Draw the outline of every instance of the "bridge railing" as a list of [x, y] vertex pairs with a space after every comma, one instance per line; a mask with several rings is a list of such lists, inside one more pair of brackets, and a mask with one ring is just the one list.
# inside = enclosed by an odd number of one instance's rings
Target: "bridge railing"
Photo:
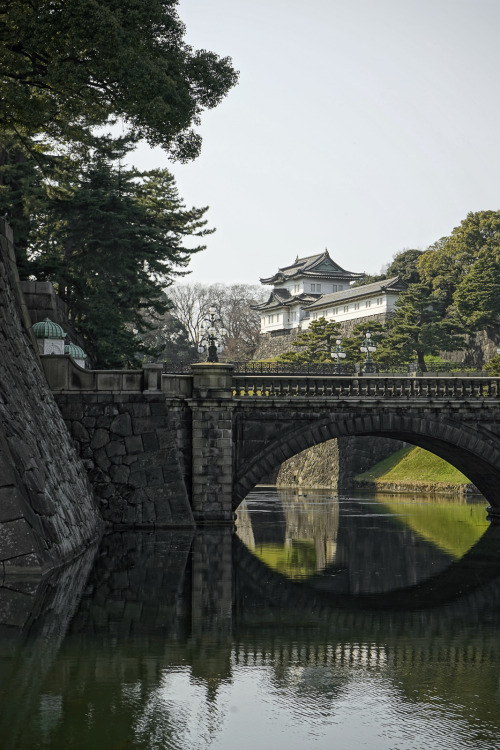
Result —
[[323, 397], [342, 399], [350, 398], [399, 399], [403, 398], [412, 399], [493, 399], [500, 398], [500, 378], [491, 378], [475, 377], [469, 378], [421, 377], [417, 378], [407, 377], [352, 377], [332, 376], [328, 377], [253, 375], [237, 375], [233, 376], [233, 395], [238, 398], [252, 397], [257, 398]]

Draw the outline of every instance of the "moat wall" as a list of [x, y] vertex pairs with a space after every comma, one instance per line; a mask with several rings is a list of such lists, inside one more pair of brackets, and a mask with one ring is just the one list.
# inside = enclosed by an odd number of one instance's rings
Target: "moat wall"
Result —
[[330, 440], [299, 453], [283, 463], [273, 479], [278, 486], [289, 487], [301, 487], [343, 489], [352, 489], [355, 485], [355, 476], [365, 471], [404, 446], [403, 442], [386, 438], [358, 437], [345, 437], [337, 439]]
[[189, 452], [181, 447], [191, 445], [191, 416], [188, 407], [169, 403], [162, 393], [80, 393], [55, 393], [55, 398], [94, 489], [102, 516], [107, 523], [116, 527], [125, 526], [195, 526], [188, 494], [187, 478], [191, 471], [191, 457]]
[[12, 232], [5, 220], [0, 220], [0, 297], [1, 301], [0, 330], [1, 355], [0, 360], [0, 576], [5, 577], [14, 574], [38, 575], [78, 554], [99, 536], [102, 524], [85, 469], [77, 456], [61, 415], [45, 379], [30, 328], [31, 324], [21, 290], [15, 260]]

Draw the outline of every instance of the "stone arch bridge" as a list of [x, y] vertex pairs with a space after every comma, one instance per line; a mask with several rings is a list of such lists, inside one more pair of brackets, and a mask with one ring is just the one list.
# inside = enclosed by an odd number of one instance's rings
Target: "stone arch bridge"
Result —
[[500, 515], [500, 378], [439, 376], [433, 377], [237, 374], [231, 364], [194, 364], [189, 375], [162, 374], [162, 365], [145, 365], [143, 370], [114, 372], [82, 370], [67, 355], [42, 358], [47, 379], [91, 477], [104, 516], [111, 524], [142, 525], [180, 525], [208, 522], [232, 522], [237, 506], [253, 486], [285, 460], [307, 448], [330, 439], [345, 436], [384, 436], [418, 445], [443, 458], [463, 472], [489, 500], [491, 516]]

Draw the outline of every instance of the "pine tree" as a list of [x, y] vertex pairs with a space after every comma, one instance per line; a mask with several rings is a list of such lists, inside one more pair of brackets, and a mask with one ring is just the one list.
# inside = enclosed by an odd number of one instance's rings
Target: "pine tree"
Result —
[[378, 354], [380, 359], [399, 363], [408, 362], [416, 358], [421, 371], [426, 372], [425, 355], [435, 355], [442, 351], [453, 351], [464, 346], [463, 328], [458, 318], [450, 310], [449, 317], [445, 316], [446, 308], [443, 297], [431, 290], [429, 286], [423, 283], [411, 284], [406, 291], [401, 294], [397, 302], [394, 315], [387, 323], [389, 333], [380, 345]]
[[292, 344], [299, 351], [290, 351], [283, 354], [279, 357], [280, 361], [296, 363], [331, 362], [331, 351], [337, 339], [340, 338], [340, 327], [338, 323], [332, 321], [328, 322], [322, 317], [317, 320], [313, 320], [307, 329], [301, 332]]
[[342, 345], [346, 354], [345, 363], [360, 364], [364, 362], [366, 358], [366, 354], [359, 349], [364, 345], [366, 332], [371, 334], [371, 343], [377, 347], [377, 351], [370, 356], [374, 362], [378, 362], [378, 350], [383, 339], [386, 333], [386, 329], [382, 324], [375, 321], [366, 321], [356, 325], [353, 329], [351, 335], [342, 339]]
[[58, 195], [47, 201], [44, 216], [38, 216], [39, 224], [31, 236], [31, 271], [36, 277], [51, 280], [68, 307], [71, 320], [76, 330], [83, 335], [87, 348], [99, 367], [136, 366], [142, 355], [151, 352], [140, 336], [150, 325], [142, 313], [147, 308], [159, 315], [169, 309], [163, 291], [176, 277], [181, 276], [192, 254], [204, 246], [186, 249], [182, 243], [187, 236], [203, 236], [210, 232], [203, 217], [207, 208], [187, 210], [178, 195], [174, 179], [166, 169], [142, 173], [119, 165], [127, 146], [107, 143], [107, 147], [88, 155], [86, 160], [73, 165]]

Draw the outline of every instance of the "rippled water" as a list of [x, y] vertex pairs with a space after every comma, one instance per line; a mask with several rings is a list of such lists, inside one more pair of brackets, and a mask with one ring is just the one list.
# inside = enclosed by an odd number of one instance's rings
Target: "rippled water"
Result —
[[81, 748], [218, 749], [373, 748], [383, 750], [427, 748], [500, 749], [499, 679], [500, 675], [500, 528], [486, 523], [485, 504], [393, 496], [333, 497], [323, 492], [292, 493], [261, 490], [252, 494], [238, 512], [238, 534], [227, 528], [155, 533], [114, 533], [104, 537], [101, 547], [37, 587], [24, 583], [0, 589], [0, 747], [4, 750]]

